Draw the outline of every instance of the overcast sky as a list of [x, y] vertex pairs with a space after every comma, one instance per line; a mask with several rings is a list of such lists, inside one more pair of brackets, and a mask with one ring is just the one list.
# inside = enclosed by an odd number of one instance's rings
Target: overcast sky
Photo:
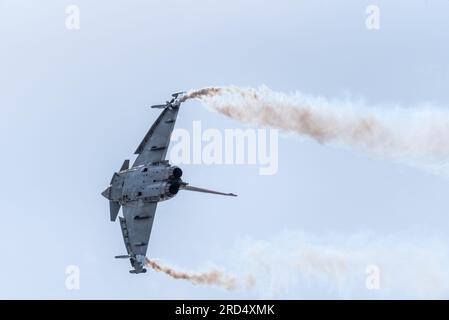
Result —
[[[213, 85], [264, 86], [283, 92], [299, 91], [329, 98], [363, 98], [367, 105], [400, 105], [405, 108], [427, 104], [449, 107], [448, 19], [449, 2], [441, 0], [385, 1], [91, 1], [44, 1], [0, 0], [0, 117], [2, 230], [0, 234], [0, 298], [135, 298], [139, 299], [190, 298], [368, 298], [449, 297], [448, 241], [449, 217], [448, 178], [352, 151], [323, 145], [307, 139], [281, 134], [279, 138], [279, 169], [275, 175], [261, 176], [257, 165], [183, 165], [184, 179], [194, 185], [237, 193], [238, 199], [182, 192], [173, 200], [159, 204], [147, 255], [184, 270], [201, 272], [217, 266], [228, 274], [254, 274], [255, 287], [230, 292], [214, 286], [197, 286], [151, 271], [137, 276], [129, 274], [129, 261], [112, 259], [125, 250], [118, 222], [110, 223], [108, 203], [99, 193], [106, 188], [112, 175], [133, 152], [160, 111], [149, 109], [149, 105], [164, 102], [172, 92]], [[307, 244], [321, 262], [333, 251], [344, 261], [344, 279], [335, 281], [319, 270], [310, 274], [283, 255]], [[202, 107], [199, 102], [190, 101], [182, 106], [176, 127], [192, 131], [193, 121], [200, 120], [204, 129], [248, 128]], [[368, 290], [365, 285], [365, 267], [374, 264], [384, 270], [380, 290]], [[71, 3], [80, 9], [80, 30], [67, 30], [65, 9]], [[80, 289], [68, 291], [66, 268], [72, 264], [80, 268]], [[380, 30], [368, 30], [366, 7], [374, 4], [380, 9]], [[254, 247], [263, 258], [250, 260]], [[398, 284], [389, 279], [404, 277]], [[429, 265], [415, 265], [425, 260]], [[287, 260], [288, 267], [278, 265]]]

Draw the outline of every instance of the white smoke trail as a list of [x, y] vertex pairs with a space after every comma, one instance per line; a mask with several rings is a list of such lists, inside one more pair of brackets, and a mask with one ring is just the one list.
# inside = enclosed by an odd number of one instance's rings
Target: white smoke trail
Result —
[[227, 275], [223, 272], [218, 270], [214, 270], [203, 272], [196, 273], [176, 270], [175, 268], [167, 265], [163, 265], [157, 261], [146, 259], [146, 266], [158, 272], [162, 272], [175, 279], [179, 279], [188, 281], [195, 285], [212, 285], [217, 286], [223, 288], [227, 290], [233, 290], [237, 289], [237, 280], [234, 276]]
[[[362, 233], [350, 236], [334, 235], [316, 236], [302, 232], [286, 232], [268, 241], [257, 241], [250, 239], [239, 241], [231, 254], [236, 274], [250, 271], [255, 280], [254, 288], [260, 297], [269, 298], [403, 298], [449, 298], [449, 272], [447, 268], [449, 261], [449, 247], [446, 241], [428, 236], [417, 237], [412, 234], [398, 234], [383, 236]], [[371, 267], [376, 267], [379, 272], [379, 289], [372, 288], [366, 285], [374, 274], [367, 274]]]
[[298, 92], [288, 94], [275, 92], [263, 86], [256, 89], [249, 88], [227, 87], [206, 88], [189, 92], [186, 99], [199, 99], [204, 105], [233, 119], [246, 123], [275, 128], [309, 137], [321, 143], [345, 146], [377, 156], [424, 167], [433, 172], [449, 175], [449, 111], [435, 107], [424, 106], [420, 108], [408, 109], [398, 107], [388, 108], [374, 108], [365, 106], [362, 101], [343, 101], [331, 100], [321, 97], [311, 97]]
[[[268, 241], [259, 241], [247, 238], [237, 242], [233, 248], [221, 252], [227, 257], [222, 263], [228, 265], [228, 271], [210, 271], [197, 273], [178, 271], [173, 268], [149, 261], [147, 265], [157, 271], [163, 272], [176, 279], [186, 280], [198, 285], [208, 285], [217, 286], [229, 290], [239, 290], [247, 293], [249, 297], [272, 298], [343, 298], [347, 299], [372, 298], [400, 299], [419, 298], [449, 298], [449, 247], [445, 241], [427, 236], [419, 237], [403, 234], [384, 236], [375, 236], [363, 233], [348, 237], [336, 235], [319, 237], [301, 232], [286, 232]], [[372, 276], [378, 276], [379, 288], [371, 288], [366, 284]], [[366, 274], [372, 266], [378, 269], [378, 274]]]

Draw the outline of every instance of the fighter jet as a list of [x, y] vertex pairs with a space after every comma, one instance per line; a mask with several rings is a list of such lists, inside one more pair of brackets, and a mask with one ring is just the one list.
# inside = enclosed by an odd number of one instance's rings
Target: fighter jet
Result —
[[224, 193], [191, 186], [181, 179], [183, 172], [179, 167], [173, 166], [165, 159], [171, 136], [181, 103], [185, 101], [185, 92], [180, 92], [172, 95], [172, 99], [165, 104], [152, 106], [152, 108], [164, 109], [145, 136], [135, 152], [138, 155], [131, 168], [129, 160], [125, 160], [119, 171], [114, 174], [108, 188], [102, 192], [103, 196], [109, 200], [110, 214], [110, 220], [115, 221], [121, 207], [124, 216], [119, 218], [120, 225], [127, 253], [115, 258], [129, 258], [133, 269], [129, 272], [134, 274], [145, 273], [146, 254], [158, 202], [165, 201], [173, 198], [177, 195], [179, 190], [193, 191], [228, 196], [237, 196], [232, 193]]

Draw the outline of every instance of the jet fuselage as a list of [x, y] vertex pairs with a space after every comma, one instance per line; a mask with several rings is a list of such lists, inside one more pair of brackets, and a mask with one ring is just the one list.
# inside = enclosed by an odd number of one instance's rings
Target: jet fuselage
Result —
[[171, 199], [177, 194], [182, 183], [181, 177], [183, 171], [178, 167], [168, 164], [152, 164], [135, 167], [115, 173], [111, 181], [110, 189], [105, 190], [104, 196], [110, 200], [118, 202], [122, 205], [126, 203], [138, 200], [142, 200], [146, 202], [159, 202]]

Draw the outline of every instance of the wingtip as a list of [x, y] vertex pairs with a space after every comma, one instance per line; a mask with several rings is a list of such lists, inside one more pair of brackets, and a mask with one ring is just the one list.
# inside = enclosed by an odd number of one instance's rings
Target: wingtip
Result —
[[166, 103], [165, 105], [159, 104], [161, 105], [153, 105], [149, 108], [158, 109], [163, 109], [167, 107]]
[[174, 93], [173, 92], [172, 97], [177, 98], [178, 96], [187, 94], [187, 91], [182, 91], [178, 92]]

